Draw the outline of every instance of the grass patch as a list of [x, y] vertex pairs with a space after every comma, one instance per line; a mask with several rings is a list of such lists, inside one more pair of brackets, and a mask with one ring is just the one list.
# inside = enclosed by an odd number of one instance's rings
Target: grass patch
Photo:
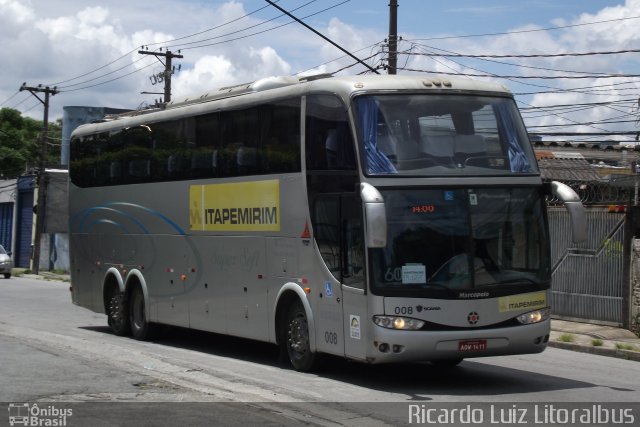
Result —
[[565, 333], [559, 336], [559, 340], [562, 342], [569, 343], [574, 342], [575, 338], [575, 334]]
[[596, 339], [592, 340], [592, 345], [595, 347], [599, 347], [603, 345], [603, 341], [600, 339]]
[[30, 270], [26, 269], [27, 270], [20, 268], [16, 268], [12, 269], [12, 276], [17, 277], [19, 277], [25, 274], [30, 274], [31, 272]]
[[634, 345], [626, 343], [621, 343], [619, 342], [615, 344], [617, 349], [622, 350], [638, 351], [638, 348]]

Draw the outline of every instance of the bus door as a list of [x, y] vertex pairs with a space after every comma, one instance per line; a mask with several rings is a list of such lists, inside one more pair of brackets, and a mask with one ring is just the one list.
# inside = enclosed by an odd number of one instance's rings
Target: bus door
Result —
[[341, 265], [341, 240], [340, 227], [341, 219], [340, 196], [332, 194], [324, 194], [315, 197], [312, 210], [312, 218], [315, 243], [326, 268], [318, 270], [320, 277], [316, 278], [320, 285], [320, 290], [315, 313], [316, 347], [318, 351], [325, 353], [344, 356], [343, 315], [342, 306]]
[[323, 276], [323, 284], [316, 319], [316, 344], [319, 351], [334, 354], [345, 354], [350, 357], [365, 358], [365, 348], [362, 323], [366, 318], [364, 239], [362, 221], [362, 208], [359, 198], [354, 194], [324, 195], [316, 197], [314, 205], [314, 236], [319, 251], [330, 274]]
[[365, 336], [367, 332], [365, 328], [367, 316], [367, 309], [366, 290], [365, 245], [362, 206], [361, 200], [356, 193], [341, 196], [341, 276], [343, 300], [342, 306], [343, 310], [343, 319], [345, 342], [345, 354], [350, 357], [364, 360], [366, 356], [366, 344]]

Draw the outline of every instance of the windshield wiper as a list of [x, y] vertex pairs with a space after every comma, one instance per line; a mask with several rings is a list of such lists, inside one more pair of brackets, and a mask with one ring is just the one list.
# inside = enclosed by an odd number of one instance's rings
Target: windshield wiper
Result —
[[480, 286], [489, 286], [507, 284], [514, 284], [514, 285], [526, 283], [530, 284], [539, 285], [542, 283], [535, 281], [532, 279], [520, 277], [521, 278], [507, 279], [489, 284], [484, 284]]
[[445, 290], [450, 294], [454, 295], [455, 293], [455, 291], [447, 286], [443, 284], [440, 282], [427, 282], [426, 285], [428, 287], [434, 287], [438, 289]]

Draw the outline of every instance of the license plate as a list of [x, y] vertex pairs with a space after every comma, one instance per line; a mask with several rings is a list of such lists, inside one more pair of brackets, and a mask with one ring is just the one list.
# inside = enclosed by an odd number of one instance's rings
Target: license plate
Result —
[[467, 352], [470, 351], [483, 351], [487, 349], [487, 344], [486, 340], [470, 340], [466, 341], [459, 341], [458, 347], [459, 351]]

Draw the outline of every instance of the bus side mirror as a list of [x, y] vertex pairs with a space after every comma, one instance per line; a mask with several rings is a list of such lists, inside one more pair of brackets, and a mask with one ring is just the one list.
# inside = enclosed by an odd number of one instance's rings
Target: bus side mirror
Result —
[[364, 204], [366, 243], [368, 248], [382, 248], [386, 246], [387, 234], [387, 226], [385, 206], [383, 197], [377, 189], [368, 183], [362, 183], [360, 188], [361, 198]]
[[562, 201], [570, 216], [572, 229], [572, 239], [574, 243], [578, 243], [586, 241], [587, 237], [586, 212], [584, 207], [581, 202], [579, 197], [571, 187], [557, 181], [551, 181], [551, 192], [558, 200]]

